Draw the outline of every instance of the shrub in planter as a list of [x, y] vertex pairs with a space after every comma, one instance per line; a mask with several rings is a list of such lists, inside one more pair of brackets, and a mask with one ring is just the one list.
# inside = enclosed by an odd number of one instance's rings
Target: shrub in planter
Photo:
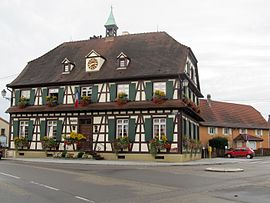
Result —
[[164, 92], [160, 90], [156, 90], [154, 93], [153, 100], [152, 98], [153, 103], [159, 104], [163, 103], [166, 99], [166, 97], [165, 92]]
[[80, 104], [83, 106], [87, 106], [90, 102], [90, 97], [88, 96], [83, 96], [80, 101]]
[[128, 95], [124, 92], [119, 92], [117, 96], [116, 100], [115, 100], [118, 105], [122, 105], [127, 103], [128, 101]]

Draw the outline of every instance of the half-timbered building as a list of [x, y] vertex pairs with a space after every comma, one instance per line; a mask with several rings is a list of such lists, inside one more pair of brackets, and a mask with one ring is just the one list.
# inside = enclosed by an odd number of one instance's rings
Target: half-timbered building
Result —
[[[159, 32], [135, 34], [125, 34], [117, 36], [117, 28], [112, 12], [105, 26], [106, 30], [106, 37], [92, 37], [88, 40], [65, 42], [37, 59], [30, 61], [17, 78], [7, 86], [12, 90], [12, 101], [9, 109], [11, 130], [10, 143], [10, 148], [14, 149], [14, 138], [18, 136], [26, 136], [30, 144], [24, 151], [34, 154], [42, 151], [41, 141], [44, 136], [53, 137], [59, 144], [58, 151], [64, 150], [63, 135], [68, 135], [72, 132], [82, 133], [87, 136], [87, 150], [97, 151], [107, 158], [113, 152], [112, 143], [115, 138], [127, 135], [132, 146], [124, 154], [139, 157], [149, 153], [149, 141], [155, 136], [166, 135], [171, 147], [164, 155], [179, 155], [183, 154], [182, 139], [184, 135], [199, 140], [199, 123], [202, 119], [198, 112], [199, 99], [201, 96], [197, 60], [190, 48], [178, 42], [165, 32]], [[157, 101], [153, 98], [156, 91], [163, 94], [161, 100]], [[22, 98], [27, 100], [27, 106], [20, 106]], [[125, 95], [125, 101], [119, 101], [119, 93]], [[84, 98], [89, 98], [90, 102], [82, 103]], [[49, 99], [54, 100], [48, 106]], [[77, 99], [81, 100], [77, 106]]]

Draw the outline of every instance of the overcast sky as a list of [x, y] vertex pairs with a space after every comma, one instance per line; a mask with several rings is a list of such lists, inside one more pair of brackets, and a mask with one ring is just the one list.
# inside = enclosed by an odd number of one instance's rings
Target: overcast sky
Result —
[[[28, 61], [32, 60], [44, 54], [55, 47], [64, 42], [86, 39], [94, 35], [105, 35], [104, 25], [110, 13], [110, 8], [112, 4], [116, 22], [119, 28], [118, 33], [125, 31], [131, 33], [138, 33], [158, 31], [165, 31], [179, 42], [190, 47], [199, 61], [198, 65], [201, 88], [203, 95], [211, 94], [213, 100], [225, 101], [252, 105], [266, 118], [270, 111], [270, 85], [269, 81], [270, 71], [270, 0], [264, 0], [172, 0], [168, 1], [160, 0], [138, 0], [134, 1], [120, 0], [52, 0], [41, 1], [33, 0], [0, 0], [0, 53], [1, 65], [0, 86], [1, 90], [16, 77], [26, 65]], [[10, 104], [7, 100], [0, 98], [0, 115], [8, 120], [8, 115], [4, 113]]]

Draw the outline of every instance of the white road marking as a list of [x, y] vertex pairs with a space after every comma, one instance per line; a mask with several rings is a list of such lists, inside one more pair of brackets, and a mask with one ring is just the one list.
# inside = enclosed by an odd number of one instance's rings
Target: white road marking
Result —
[[11, 177], [17, 179], [22, 179], [20, 177], [9, 174], [0, 172], [0, 174], [6, 176]]
[[57, 191], [59, 191], [59, 189], [53, 187], [43, 184], [38, 183], [33, 181], [29, 182], [31, 183], [42, 187], [46, 187], [45, 188]]
[[75, 198], [88, 202], [95, 203], [95, 201], [90, 200], [79, 196], [75, 196]]

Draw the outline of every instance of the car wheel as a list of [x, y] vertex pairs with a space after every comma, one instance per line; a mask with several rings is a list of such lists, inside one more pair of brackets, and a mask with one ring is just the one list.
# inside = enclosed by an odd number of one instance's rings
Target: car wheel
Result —
[[253, 157], [249, 154], [245, 156], [249, 159], [250, 159]]
[[232, 157], [231, 154], [227, 154], [227, 158], [231, 158]]

